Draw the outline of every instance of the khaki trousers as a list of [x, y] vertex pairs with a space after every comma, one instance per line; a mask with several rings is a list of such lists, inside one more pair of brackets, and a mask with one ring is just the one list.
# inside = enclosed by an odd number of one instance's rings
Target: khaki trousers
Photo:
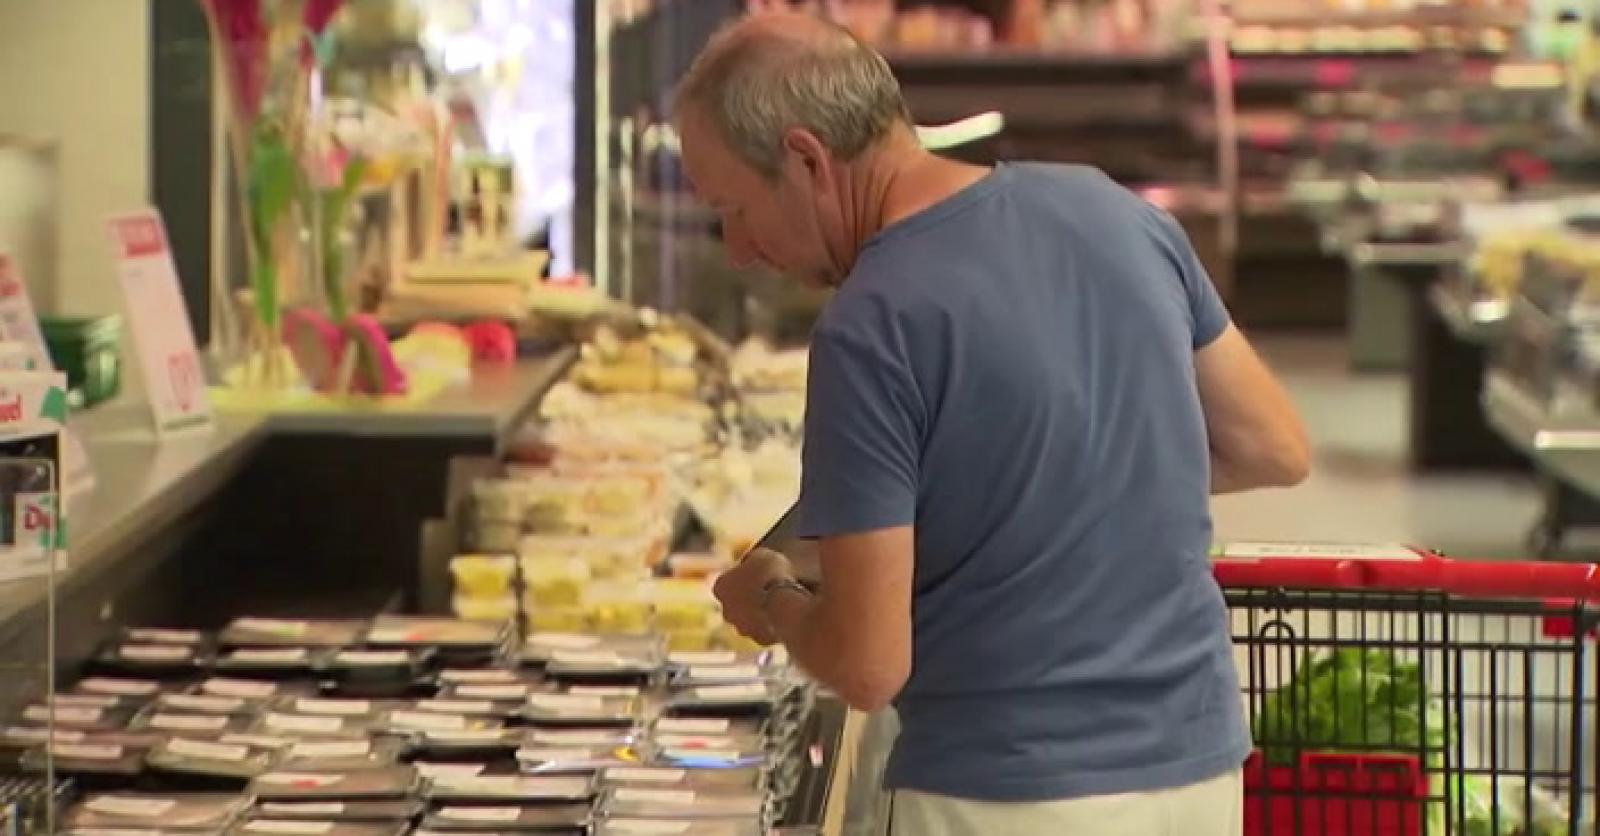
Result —
[[970, 801], [909, 791], [894, 791], [890, 803], [888, 836], [1240, 836], [1243, 828], [1243, 774], [1237, 771], [1219, 778], [1173, 790], [1036, 803], [1002, 803]]

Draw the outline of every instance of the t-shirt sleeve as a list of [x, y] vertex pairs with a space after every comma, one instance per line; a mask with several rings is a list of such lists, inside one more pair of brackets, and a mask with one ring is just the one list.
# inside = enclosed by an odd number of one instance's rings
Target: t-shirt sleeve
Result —
[[1176, 257], [1176, 263], [1184, 289], [1193, 325], [1193, 346], [1196, 351], [1206, 347], [1221, 335], [1230, 322], [1230, 315], [1214, 283], [1201, 262], [1189, 237], [1179, 222], [1168, 213], [1158, 210], [1170, 245]]
[[816, 538], [857, 533], [914, 524], [922, 421], [916, 387], [908, 365], [886, 341], [856, 337], [818, 328], [813, 337], [810, 352], [802, 461], [802, 482], [795, 527], [800, 538]]

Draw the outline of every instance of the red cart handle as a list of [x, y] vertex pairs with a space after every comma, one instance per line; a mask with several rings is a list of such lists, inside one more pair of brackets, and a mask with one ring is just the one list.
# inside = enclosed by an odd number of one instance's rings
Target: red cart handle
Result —
[[1438, 592], [1477, 598], [1563, 599], [1600, 601], [1600, 565], [1579, 563], [1497, 562], [1460, 561], [1422, 555], [1415, 560], [1367, 560], [1348, 558], [1263, 557], [1246, 559], [1222, 558], [1214, 560], [1214, 574], [1219, 584], [1227, 588], [1269, 588], [1411, 592]]

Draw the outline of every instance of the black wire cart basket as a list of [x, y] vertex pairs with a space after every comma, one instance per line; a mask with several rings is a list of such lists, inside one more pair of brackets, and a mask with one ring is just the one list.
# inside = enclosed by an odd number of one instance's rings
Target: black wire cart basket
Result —
[[1600, 620], [1600, 569], [1595, 565], [1461, 562], [1418, 553], [1411, 559], [1374, 560], [1278, 557], [1218, 560], [1214, 569], [1230, 609], [1235, 654], [1256, 749], [1246, 767], [1245, 836], [1600, 836], [1596, 815], [1597, 707], [1596, 629]]

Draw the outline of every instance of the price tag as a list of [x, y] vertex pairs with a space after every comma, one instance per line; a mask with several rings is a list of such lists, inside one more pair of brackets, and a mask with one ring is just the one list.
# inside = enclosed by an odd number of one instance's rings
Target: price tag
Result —
[[432, 779], [443, 777], [454, 776], [468, 777], [480, 775], [488, 767], [484, 764], [418, 762], [413, 765], [422, 777]]
[[473, 670], [451, 669], [442, 671], [439, 676], [440, 681], [447, 683], [469, 683], [476, 684], [499, 683], [514, 683], [518, 681], [516, 675], [510, 671], [496, 670]]
[[335, 661], [341, 664], [356, 666], [375, 665], [389, 665], [408, 664], [412, 657], [405, 651], [345, 651], [338, 654]]
[[297, 711], [304, 714], [343, 716], [361, 716], [370, 713], [372, 707], [370, 701], [360, 700], [331, 700], [303, 698], [296, 701], [295, 706]]
[[156, 714], [149, 722], [151, 728], [170, 730], [201, 731], [218, 731], [226, 727], [228, 718], [221, 716], [214, 716], [167, 714]]
[[428, 740], [449, 743], [500, 743], [506, 741], [507, 735], [507, 730], [501, 729], [472, 729], [452, 730], [424, 730], [429, 732]]
[[201, 687], [204, 692], [225, 696], [231, 696], [249, 699], [261, 699], [269, 697], [276, 693], [277, 687], [273, 683], [224, 678], [214, 678], [209, 680]]
[[745, 757], [744, 753], [729, 749], [706, 749], [662, 748], [662, 754], [667, 758], [674, 761], [716, 762], [731, 763], [739, 761]]
[[334, 733], [343, 730], [343, 720], [338, 717], [299, 715], [293, 715], [278, 713], [269, 713], [264, 720], [269, 728], [280, 731], [315, 733]]
[[468, 719], [464, 716], [426, 712], [397, 710], [390, 713], [390, 721], [394, 726], [422, 730], [460, 730], [468, 727]]
[[128, 639], [137, 642], [151, 644], [199, 644], [203, 639], [203, 635], [197, 631], [140, 628], [128, 631]]
[[123, 756], [123, 747], [115, 745], [81, 744], [66, 743], [53, 743], [50, 748], [55, 757], [72, 759], [95, 760], [116, 760]]
[[623, 661], [619, 654], [613, 651], [579, 651], [557, 650], [552, 654], [552, 661], [559, 664], [579, 666], [614, 666], [621, 665]]
[[734, 740], [724, 737], [683, 735], [677, 734], [659, 734], [655, 739], [655, 743], [664, 748], [691, 750], [714, 750], [735, 751], [737, 746]]
[[610, 819], [607, 823], [607, 828], [613, 832], [633, 834], [680, 834], [689, 833], [693, 822], [646, 819]]
[[308, 789], [322, 789], [334, 786], [342, 782], [343, 776], [332, 774], [289, 772], [272, 772], [261, 775], [257, 780], [270, 784], [284, 786], [293, 786]]
[[688, 775], [687, 770], [679, 769], [658, 769], [626, 767], [608, 769], [605, 773], [608, 780], [616, 782], [655, 783], [678, 783], [686, 780]]
[[661, 717], [656, 725], [657, 732], [672, 734], [726, 734], [731, 728], [731, 721], [725, 718], [695, 718]]
[[576, 696], [611, 698], [636, 698], [641, 695], [641, 691], [638, 687], [630, 686], [574, 686], [567, 689], [566, 693]]
[[743, 702], [764, 700], [770, 696], [767, 688], [759, 684], [748, 685], [710, 686], [694, 689], [694, 697], [707, 702]]
[[522, 699], [530, 693], [531, 688], [527, 685], [518, 684], [516, 685], [460, 685], [455, 687], [454, 692], [457, 696], [470, 698], [489, 699]]
[[250, 617], [243, 617], [235, 620], [230, 626], [230, 630], [247, 633], [253, 633], [288, 638], [299, 638], [309, 632], [310, 625], [304, 621]]
[[687, 672], [688, 679], [709, 682], [737, 682], [759, 680], [761, 676], [759, 668], [754, 665], [734, 665], [730, 666], [700, 666], [690, 667]]
[[365, 757], [371, 754], [371, 742], [364, 739], [351, 739], [353, 740], [299, 742], [293, 745], [290, 751], [290, 757], [311, 759], [322, 758]]
[[86, 805], [87, 809], [99, 813], [116, 816], [147, 818], [162, 816], [173, 810], [177, 805], [176, 801], [169, 799], [158, 799], [111, 795], [103, 795], [91, 799]]
[[249, 832], [254, 832], [280, 834], [298, 834], [304, 836], [313, 836], [317, 834], [325, 834], [333, 830], [334, 824], [329, 822], [313, 821], [278, 820], [256, 819], [248, 822], [244, 829]]
[[243, 710], [247, 704], [243, 699], [235, 697], [175, 694], [164, 695], [160, 702], [163, 707], [184, 711], [192, 711], [216, 713], [231, 713]]
[[287, 648], [283, 649], [237, 649], [227, 656], [228, 661], [243, 664], [291, 664], [302, 663], [309, 658], [309, 652], [304, 648]]
[[562, 694], [534, 694], [529, 696], [528, 703], [531, 707], [551, 711], [602, 711], [606, 708], [603, 698]]
[[695, 652], [682, 651], [669, 654], [668, 659], [669, 663], [682, 666], [705, 665], [730, 665], [737, 662], [737, 654], [729, 651], [717, 651]]
[[28, 727], [14, 726], [6, 729], [4, 736], [8, 739], [26, 742], [43, 742], [50, 739], [62, 742], [76, 742], [85, 740], [87, 736], [84, 732], [75, 730], [57, 729], [52, 733], [47, 727]]
[[124, 301], [158, 435], [163, 436], [212, 429], [213, 421], [201, 363], [162, 219], [154, 208], [111, 218], [109, 222]]
[[167, 747], [169, 752], [180, 755], [211, 760], [235, 762], [245, 760], [249, 754], [248, 746], [216, 743], [178, 738], [170, 741]]
[[120, 704], [120, 697], [112, 695], [68, 693], [55, 695], [51, 701], [58, 707], [84, 707], [105, 709], [114, 707]]
[[516, 754], [518, 761], [540, 764], [581, 764], [591, 760], [595, 755], [588, 749], [565, 747], [530, 747], [519, 750]]
[[620, 801], [645, 804], [658, 804], [678, 806], [693, 805], [696, 800], [696, 794], [692, 791], [642, 789], [622, 788], [615, 791], [615, 798]]
[[276, 750], [287, 748], [296, 742], [294, 739], [285, 737], [259, 734], [242, 734], [235, 733], [223, 735], [219, 738], [220, 742]]
[[171, 662], [186, 661], [192, 657], [193, 651], [187, 646], [156, 644], [150, 645], [123, 645], [120, 649], [120, 655], [124, 658], [136, 661]]
[[595, 647], [601, 644], [600, 637], [574, 634], [556, 633], [535, 633], [527, 638], [527, 646], [548, 649], [583, 650]]
[[497, 808], [493, 807], [445, 807], [440, 812], [441, 817], [462, 821], [507, 823], [517, 821], [521, 816], [522, 812], [520, 808], [510, 807]]
[[578, 746], [599, 747], [610, 746], [617, 743], [617, 736], [613, 733], [605, 731], [583, 730], [562, 731], [552, 730], [539, 730], [534, 733], [533, 740], [539, 743], [554, 746]]
[[269, 815], [300, 816], [336, 816], [344, 814], [345, 806], [344, 802], [266, 802], [261, 805], [262, 813]]
[[96, 677], [84, 680], [77, 685], [79, 690], [87, 692], [125, 696], [146, 696], [158, 693], [160, 686], [158, 682], [139, 680], [126, 680]]
[[103, 709], [88, 707], [57, 706], [52, 714], [51, 707], [44, 705], [35, 705], [27, 708], [23, 714], [26, 719], [37, 722], [46, 723], [54, 722], [68, 724], [96, 724], [103, 718]]
[[417, 701], [416, 708], [420, 711], [439, 713], [472, 715], [477, 714], [488, 714], [494, 712], [494, 706], [490, 701], [480, 700], [426, 699]]

